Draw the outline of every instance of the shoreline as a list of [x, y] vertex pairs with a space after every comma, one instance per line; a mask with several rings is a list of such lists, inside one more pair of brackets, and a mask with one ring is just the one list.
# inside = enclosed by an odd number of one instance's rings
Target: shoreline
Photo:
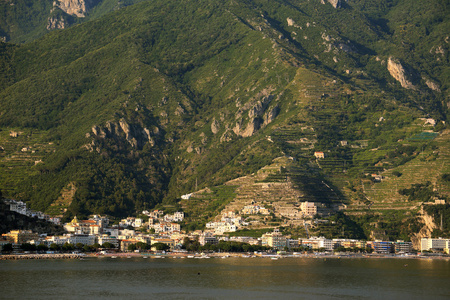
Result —
[[61, 253], [59, 254], [18, 254], [4, 255], [0, 255], [0, 260], [19, 260], [40, 259], [45, 260], [50, 259], [78, 259], [84, 257], [85, 257], [85, 255], [75, 254], [67, 254]]
[[229, 258], [265, 258], [274, 260], [296, 258], [307, 258], [324, 259], [328, 258], [333, 259], [362, 259], [417, 259], [421, 260], [425, 259], [430, 260], [450, 260], [450, 256], [435, 256], [413, 255], [393, 255], [371, 254], [347, 255], [349, 254], [324, 254], [320, 253], [316, 254], [286, 254], [282, 255], [274, 254], [265, 254], [227, 253], [210, 253], [206, 254], [182, 253], [167, 253], [163, 254], [157, 253], [119, 253], [97, 254], [67, 254], [62, 253], [58, 254], [22, 254], [0, 255], [0, 260], [31, 260], [38, 259], [42, 260], [55, 259], [72, 259], [95, 258], [146, 258], [155, 259], [162, 258], [185, 259]]

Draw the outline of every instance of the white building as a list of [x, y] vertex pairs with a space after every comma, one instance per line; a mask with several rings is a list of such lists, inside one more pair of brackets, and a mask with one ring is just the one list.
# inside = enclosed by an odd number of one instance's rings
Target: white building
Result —
[[325, 237], [311, 237], [307, 239], [299, 239], [299, 244], [303, 245], [301, 246], [306, 246], [312, 249], [320, 249], [322, 248], [328, 251], [332, 251], [334, 248], [334, 244], [333, 240], [329, 239], [326, 239]]
[[188, 200], [192, 197], [193, 193], [189, 193], [189, 194], [182, 195], [181, 198], [181, 199], [186, 200]]
[[164, 216], [164, 221], [169, 222], [179, 222], [183, 221], [184, 217], [184, 213], [182, 212], [176, 212], [173, 214], [168, 214]]
[[315, 203], [314, 202], [310, 202], [306, 201], [307, 202], [301, 202], [301, 203], [300, 207], [304, 215], [313, 217], [313, 216], [317, 214], [317, 207]]
[[106, 243], [110, 243], [113, 244], [117, 249], [119, 246], [119, 241], [116, 237], [107, 235], [100, 235], [102, 236], [98, 236], [97, 241], [99, 245], [102, 245]]
[[65, 244], [66, 243], [70, 243], [70, 241], [69, 236], [65, 236], [51, 236], [47, 237], [43, 240], [43, 244], [44, 244], [49, 247], [52, 244], [60, 245], [61, 246]]
[[428, 251], [433, 250], [449, 252], [450, 240], [450, 239], [436, 238], [422, 238], [421, 241], [421, 251]]
[[280, 231], [279, 233], [279, 229], [275, 229], [274, 232], [267, 233], [262, 235], [261, 240], [261, 245], [273, 248], [277, 250], [282, 250], [286, 247], [288, 246], [287, 239], [285, 236], [284, 237]]
[[155, 233], [162, 233], [171, 234], [175, 232], [179, 232], [181, 229], [180, 224], [176, 223], [166, 222], [160, 222], [162, 223], [157, 223], [150, 226], [149, 227], [153, 228], [155, 231]]
[[75, 245], [78, 243], [80, 243], [84, 245], [94, 245], [96, 242], [96, 237], [95, 235], [79, 234], [72, 234], [74, 235], [69, 235], [69, 243]]
[[180, 222], [184, 220], [184, 212], [175, 212], [173, 215], [174, 219], [172, 220], [175, 222]]

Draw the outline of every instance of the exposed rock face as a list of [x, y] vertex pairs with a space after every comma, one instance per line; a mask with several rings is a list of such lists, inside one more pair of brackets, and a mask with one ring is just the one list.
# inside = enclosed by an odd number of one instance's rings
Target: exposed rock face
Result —
[[294, 26], [295, 24], [294, 20], [290, 18], [287, 18], [288, 27], [289, 26]]
[[408, 78], [406, 72], [404, 68], [401, 64], [400, 62], [396, 62], [392, 57], [389, 57], [388, 61], [387, 68], [392, 77], [398, 81], [399, 81], [402, 87], [407, 89], [411, 89], [415, 90], [416, 88]]
[[340, 8], [341, 6], [341, 0], [328, 0], [329, 3], [335, 8]]
[[185, 114], [185, 110], [179, 105], [178, 105], [175, 111], [175, 115], [180, 116], [184, 114]]
[[441, 92], [439, 85], [432, 81], [427, 79], [425, 79], [425, 82], [428, 87], [429, 88], [434, 91]]
[[99, 1], [100, 0], [58, 0], [58, 3], [54, 2], [53, 5], [58, 7], [62, 10], [68, 14], [77, 16], [78, 17], [85, 17], [86, 12], [91, 8], [96, 5]]
[[220, 139], [221, 144], [223, 142], [228, 142], [232, 140], [233, 139], [233, 135], [232, 131], [231, 131], [227, 129], [223, 134]]
[[213, 134], [217, 134], [219, 132], [220, 128], [220, 123], [214, 118], [211, 125], [211, 130]]
[[[255, 100], [251, 101], [240, 108], [236, 114], [237, 122], [233, 128], [233, 132], [238, 136], [247, 137], [252, 136], [256, 131], [260, 129], [261, 125], [267, 124], [271, 122], [273, 118], [277, 116], [278, 111], [271, 112], [264, 115], [270, 103], [274, 96], [269, 94], [267, 90], [263, 90], [257, 97], [261, 99], [256, 101]], [[243, 126], [244, 122], [242, 118], [244, 111], [248, 109], [248, 116], [249, 120], [246, 126]], [[270, 121], [266, 122], [263, 121], [263, 114], [266, 121], [268, 121], [269, 115], [273, 117]]]
[[272, 122], [278, 115], [280, 111], [279, 107], [277, 106], [276, 106], [273, 108], [265, 114], [264, 119], [264, 126]]
[[338, 48], [347, 53], [353, 53], [355, 52], [352, 47], [344, 43], [339, 43]]
[[64, 29], [66, 24], [64, 19], [62, 16], [60, 19], [56, 17], [50, 17], [52, 18], [48, 18], [47, 30], [62, 29]]
[[434, 222], [433, 217], [428, 215], [423, 209], [423, 207], [422, 207], [420, 212], [419, 217], [424, 224], [424, 225], [421, 230], [417, 234], [413, 234], [411, 238], [411, 240], [415, 249], [420, 249], [420, 246], [421, 238], [428, 237], [430, 237], [434, 229], [438, 229], [435, 223]]
[[253, 135], [260, 127], [260, 119], [258, 118], [254, 118], [248, 123], [246, 129], [242, 132], [240, 133], [242, 137], [249, 137]]
[[[93, 135], [99, 138], [114, 137], [124, 134], [126, 139], [130, 144], [134, 148], [138, 149], [143, 147], [147, 143], [154, 147], [155, 143], [155, 138], [159, 133], [159, 128], [156, 127], [152, 130], [149, 129], [137, 124], [130, 124], [124, 119], [120, 119], [119, 123], [111, 122], [107, 122], [103, 129], [96, 125], [92, 127], [92, 131]], [[91, 147], [85, 147], [89, 149], [93, 147]]]

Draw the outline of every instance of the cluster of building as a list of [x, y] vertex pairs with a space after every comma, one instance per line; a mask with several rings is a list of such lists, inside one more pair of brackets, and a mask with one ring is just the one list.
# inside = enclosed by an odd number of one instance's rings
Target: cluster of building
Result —
[[[240, 214], [270, 213], [268, 209], [252, 203], [239, 212], [228, 212], [223, 214], [220, 221], [207, 223], [205, 232], [200, 230], [187, 234], [181, 231], [179, 222], [184, 220], [184, 212], [176, 212], [172, 214], [164, 214], [162, 210], [146, 211], [141, 212], [149, 219], [130, 217], [121, 220], [118, 225], [110, 226], [108, 217], [93, 215], [87, 220], [79, 220], [75, 216], [71, 222], [65, 224], [64, 227], [67, 233], [60, 236], [53, 236], [39, 235], [28, 230], [14, 230], [2, 235], [3, 240], [0, 240], [0, 246], [10, 242], [18, 247], [25, 242], [37, 245], [43, 244], [49, 247], [53, 244], [61, 246], [65, 244], [102, 245], [107, 243], [122, 251], [127, 251], [130, 244], [144, 243], [151, 245], [158, 243], [166, 244], [172, 249], [181, 248], [183, 241], [186, 237], [192, 240], [198, 240], [200, 245], [211, 244], [217, 244], [221, 241], [233, 241], [265, 246], [278, 250], [305, 248], [316, 250], [333, 251], [341, 249], [371, 249], [376, 253], [384, 254], [395, 253], [408, 253], [413, 252], [413, 246], [411, 242], [398, 241], [394, 242], [388, 241], [363, 241], [352, 239], [327, 239], [323, 237], [313, 237], [294, 239], [283, 235], [277, 228], [272, 232], [264, 234], [259, 238], [249, 237], [232, 237], [222, 236], [226, 232], [234, 232], [241, 226], [248, 225]], [[433, 251], [449, 253], [450, 239], [436, 238], [422, 238], [419, 251]], [[304, 216], [316, 216], [318, 207], [313, 202], [303, 202], [300, 207]], [[8, 204], [13, 211], [30, 214], [25, 204], [19, 201], [9, 200]], [[50, 221], [48, 217], [43, 219]]]
[[411, 242], [406, 242], [399, 240], [395, 242], [389, 241], [364, 241], [353, 239], [328, 239], [324, 237], [316, 237], [293, 239], [284, 236], [277, 230], [274, 231], [261, 236], [261, 245], [270, 247], [278, 250], [287, 249], [299, 248], [301, 247], [316, 250], [333, 251], [340, 248], [351, 249], [371, 249], [376, 253], [382, 254], [397, 253], [409, 253], [413, 252], [413, 246]]
[[241, 210], [241, 214], [246, 215], [256, 215], [254, 214], [269, 215], [271, 211], [263, 206], [262, 206], [255, 204], [250, 204], [252, 205], [247, 205]]
[[61, 219], [57, 217], [52, 217], [43, 213], [43, 212], [31, 210], [32, 209], [28, 209], [26, 203], [23, 202], [10, 199], [3, 199], [4, 203], [9, 206], [10, 211], [12, 211], [28, 217], [39, 218], [37, 219], [43, 220], [54, 223], [54, 224], [59, 225], [60, 225]]
[[[220, 235], [226, 232], [234, 232], [244, 227], [249, 225], [245, 216], [252, 215], [260, 215], [267, 216], [273, 212], [271, 210], [255, 203], [244, 206], [244, 208], [237, 212], [230, 211], [223, 213], [219, 221], [214, 221], [206, 223], [206, 230], [210, 231], [217, 235]], [[282, 208], [278, 208], [278, 213], [283, 217], [297, 220], [301, 220], [305, 218], [311, 218], [318, 214], [322, 215], [326, 214], [326, 209], [323, 203], [311, 202], [306, 201], [300, 203], [299, 209], [294, 209], [290, 207], [284, 209]]]
[[[172, 249], [180, 249], [183, 242], [186, 237], [192, 240], [198, 240], [200, 245], [211, 244], [217, 244], [221, 241], [232, 241], [265, 246], [277, 250], [308, 248], [313, 250], [332, 251], [343, 249], [371, 249], [374, 253], [383, 254], [401, 254], [414, 252], [412, 242], [396, 241], [364, 241], [353, 239], [327, 239], [323, 237], [315, 237], [292, 239], [283, 235], [277, 228], [272, 232], [264, 234], [259, 238], [242, 236], [236, 237], [220, 236], [208, 231], [198, 231], [188, 234], [176, 232], [169, 235], [153, 234], [146, 234], [130, 229], [122, 229], [118, 227], [102, 227], [108, 224], [104, 218], [95, 215], [92, 219], [79, 221], [75, 218], [64, 226], [72, 232], [61, 236], [41, 236], [28, 230], [15, 230], [3, 235], [4, 240], [0, 242], [0, 247], [6, 243], [12, 243], [18, 246], [25, 242], [37, 245], [43, 244], [49, 247], [53, 244], [61, 246], [67, 243], [75, 245], [79, 243], [89, 245], [109, 243], [121, 251], [127, 251], [130, 244], [144, 243], [151, 245], [158, 243], [166, 244]], [[420, 251], [432, 251], [449, 253], [450, 239], [434, 238], [422, 238]]]
[[235, 213], [230, 211], [223, 214], [219, 222], [210, 222], [206, 223], [206, 229], [211, 232], [212, 232], [216, 235], [220, 235], [224, 233], [225, 232], [236, 232], [239, 227], [240, 226], [244, 226], [249, 224], [245, 222], [244, 223], [244, 218]]
[[[39, 235], [27, 230], [14, 230], [6, 234], [3, 234], [0, 242], [0, 246], [9, 243], [18, 246], [24, 243], [29, 243], [37, 245], [43, 244], [49, 247], [53, 244], [61, 246], [65, 244], [102, 245], [108, 243], [121, 250], [126, 251], [129, 245], [141, 242], [151, 245], [157, 243], [163, 243], [167, 244], [172, 248], [180, 246], [185, 235], [180, 235], [180, 224], [175, 222], [181, 222], [184, 218], [184, 212], [176, 212], [173, 214], [164, 214], [164, 211], [156, 210], [151, 212], [147, 211], [143, 211], [144, 215], [149, 216], [147, 221], [141, 218], [129, 217], [120, 221], [118, 225], [109, 226], [109, 218], [102, 216], [94, 215], [87, 220], [80, 220], [76, 217], [69, 223], [64, 224], [64, 228], [67, 233], [60, 236], [53, 236]], [[23, 212], [27, 205], [20, 202], [13, 201], [12, 210]], [[153, 230], [155, 234], [145, 234], [141, 232], [149, 231]], [[47, 217], [45, 220], [50, 221]]]
[[146, 230], [151, 230], [153, 229], [155, 233], [172, 234], [180, 231], [180, 223], [176, 223], [184, 220], [184, 212], [176, 212], [173, 214], [164, 214], [164, 212], [160, 210], [155, 210], [151, 212], [147, 211], [143, 211], [142, 214], [147, 216], [149, 220], [145, 221], [143, 218], [127, 217], [126, 219], [122, 219], [119, 223], [119, 227], [134, 228], [138, 228]]

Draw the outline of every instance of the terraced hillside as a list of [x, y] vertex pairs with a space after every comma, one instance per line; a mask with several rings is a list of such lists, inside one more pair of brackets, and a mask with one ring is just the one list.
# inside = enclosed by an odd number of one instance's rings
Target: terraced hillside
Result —
[[4, 192], [8, 194], [20, 193], [21, 191], [17, 184], [22, 181], [24, 177], [32, 176], [39, 173], [39, 165], [43, 163], [44, 158], [55, 151], [56, 147], [53, 142], [49, 142], [47, 132], [30, 129], [21, 130], [17, 128], [11, 128], [7, 130], [0, 131], [0, 165], [2, 169], [0, 176], [0, 183]]

